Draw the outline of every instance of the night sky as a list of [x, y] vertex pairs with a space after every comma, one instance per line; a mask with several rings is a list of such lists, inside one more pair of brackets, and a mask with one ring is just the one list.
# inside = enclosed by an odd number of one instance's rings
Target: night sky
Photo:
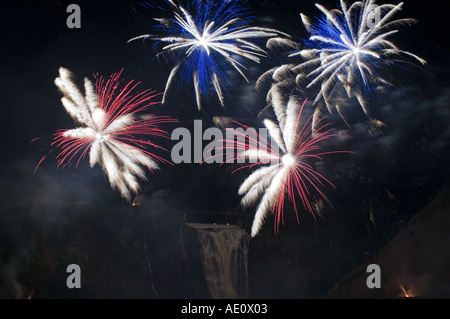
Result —
[[[60, 102], [61, 95], [54, 84], [60, 66], [70, 69], [79, 81], [98, 73], [106, 77], [121, 70], [123, 79], [141, 81], [139, 88], [163, 92], [171, 66], [156, 58], [151, 41], [126, 42], [134, 36], [151, 33], [156, 23], [152, 18], [171, 15], [168, 11], [143, 6], [144, 1], [77, 1], [81, 9], [81, 29], [68, 29], [66, 7], [75, 1], [24, 1], [19, 4], [12, 1], [2, 5], [2, 74], [1, 78], [3, 150], [1, 158], [0, 198], [0, 298], [209, 298], [195, 254], [188, 266], [180, 257], [180, 215], [208, 222], [237, 222], [249, 231], [255, 208], [243, 209], [239, 204], [238, 187], [250, 172], [231, 173], [237, 166], [187, 164], [163, 166], [161, 170], [148, 174], [149, 181], [143, 183], [138, 206], [133, 207], [110, 188], [108, 181], [99, 167], [90, 168], [87, 157], [78, 167], [57, 168], [56, 151], [51, 145], [53, 133], [58, 129], [73, 128], [74, 124]], [[270, 216], [260, 235], [249, 242], [248, 298], [321, 298], [355, 268], [377, 253], [398, 234], [399, 230], [449, 182], [450, 138], [449, 20], [442, 5], [406, 0], [403, 11], [396, 17], [414, 17], [418, 24], [403, 27], [393, 38], [398, 47], [418, 55], [429, 62], [425, 67], [391, 70], [397, 85], [376, 98], [372, 106], [373, 113], [387, 125], [376, 134], [368, 134], [365, 118], [355, 110], [350, 116], [352, 130], [335, 114], [326, 117], [339, 133], [332, 146], [354, 153], [327, 158], [320, 170], [338, 187], [324, 187], [331, 204], [325, 204], [323, 215], [316, 220], [301, 209], [299, 224], [291, 207], [287, 207], [285, 223], [275, 235]], [[247, 73], [250, 83], [237, 76], [228, 93], [225, 109], [212, 99], [200, 113], [196, 106], [192, 87], [175, 87], [166, 104], [151, 107], [150, 113], [173, 116], [181, 122], [162, 126], [169, 132], [177, 126], [192, 128], [194, 119], [201, 119], [205, 128], [214, 126], [213, 118], [217, 116], [231, 117], [252, 125], [262, 125], [257, 116], [266, 107], [265, 92], [254, 91], [254, 83], [263, 72], [276, 65], [275, 59], [266, 58], [258, 65], [252, 64]], [[301, 11], [312, 17], [319, 13], [313, 1], [250, 0], [246, 4], [255, 17], [255, 24], [278, 29], [298, 40], [305, 39], [306, 33], [299, 17]], [[85, 287], [77, 291], [67, 290], [65, 266], [72, 263], [82, 264], [85, 274]], [[337, 1], [318, 1], [328, 8], [339, 6]], [[172, 141], [158, 138], [158, 143], [170, 150]], [[156, 6], [170, 8], [164, 1], [148, 1]], [[35, 168], [43, 156], [47, 156], [35, 173]], [[170, 157], [170, 153], [158, 151], [158, 155]], [[118, 278], [114, 283], [105, 278]]]

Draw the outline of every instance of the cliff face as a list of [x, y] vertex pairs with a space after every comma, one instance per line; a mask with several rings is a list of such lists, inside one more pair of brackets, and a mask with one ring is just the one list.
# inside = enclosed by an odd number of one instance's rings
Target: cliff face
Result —
[[[326, 295], [327, 298], [384, 298], [388, 299], [412, 297], [419, 298], [450, 298], [450, 231], [450, 187], [444, 187], [435, 198], [430, 201], [428, 205], [419, 212], [403, 227], [399, 233], [388, 245], [372, 258], [349, 274]], [[365, 282], [370, 274], [366, 272], [368, 264], [378, 264], [381, 269], [381, 289], [368, 289]]]

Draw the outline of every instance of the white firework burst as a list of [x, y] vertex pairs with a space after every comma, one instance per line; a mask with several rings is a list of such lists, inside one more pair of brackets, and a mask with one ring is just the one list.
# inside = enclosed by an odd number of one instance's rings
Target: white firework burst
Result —
[[136, 113], [143, 110], [148, 106], [157, 103], [148, 101], [157, 95], [154, 91], [146, 90], [135, 96], [131, 96], [131, 91], [137, 86], [131, 80], [119, 93], [115, 92], [118, 88], [120, 73], [115, 74], [105, 83], [102, 78], [98, 79], [95, 86], [88, 78], [84, 79], [85, 96], [74, 83], [72, 73], [64, 68], [59, 68], [59, 75], [55, 80], [56, 85], [63, 95], [61, 101], [66, 111], [81, 127], [65, 130], [61, 130], [56, 133], [54, 144], [62, 149], [58, 156], [58, 165], [68, 165], [78, 155], [77, 165], [89, 150], [89, 161], [91, 168], [97, 164], [101, 165], [113, 189], [117, 189], [124, 198], [130, 201], [132, 193], [136, 193], [140, 190], [139, 179], [147, 179], [143, 166], [153, 171], [159, 168], [157, 161], [165, 161], [160, 157], [145, 150], [145, 146], [151, 145], [156, 146], [148, 140], [137, 139], [134, 135], [142, 135], [165, 136], [165, 132], [157, 128], [157, 124], [174, 121], [167, 117], [139, 117]]
[[174, 9], [174, 19], [156, 19], [161, 25], [166, 33], [163, 37], [147, 34], [132, 38], [128, 42], [139, 39], [151, 39], [164, 44], [161, 51], [158, 55], [162, 54], [170, 56], [175, 62], [167, 82], [163, 102], [175, 77], [181, 73], [181, 79], [189, 82], [193, 82], [197, 105], [200, 111], [202, 96], [206, 94], [209, 88], [213, 88], [222, 106], [224, 106], [224, 89], [227, 82], [226, 70], [230, 67], [238, 72], [244, 79], [248, 81], [245, 74], [246, 60], [259, 63], [261, 57], [265, 56], [266, 52], [251, 40], [276, 36], [282, 33], [274, 29], [250, 26], [251, 19], [236, 0], [221, 1], [213, 0], [194, 0], [187, 9], [173, 1], [168, 1]]
[[[379, 85], [391, 85], [387, 79], [382, 76], [382, 68], [402, 62], [398, 57], [407, 56], [425, 66], [426, 61], [415, 54], [399, 49], [389, 38], [398, 32], [397, 26], [415, 23], [415, 20], [410, 18], [394, 19], [394, 15], [402, 10], [403, 4], [388, 4], [376, 5], [375, 0], [356, 1], [349, 6], [346, 1], [340, 0], [340, 9], [330, 10], [319, 4], [315, 6], [323, 13], [322, 17], [313, 22], [306, 15], [300, 14], [303, 24], [310, 35], [305, 48], [292, 53], [289, 57], [302, 57], [305, 61], [299, 64], [291, 64], [275, 68], [266, 73], [260, 80], [262, 81], [270, 77], [278, 84], [278, 88], [284, 85], [283, 81], [305, 85], [305, 89], [319, 87], [314, 103], [324, 102], [330, 113], [335, 109], [342, 115], [343, 96], [355, 97], [358, 101], [366, 115], [370, 118], [370, 113], [368, 108], [367, 93]], [[294, 73], [296, 77], [295, 81], [287, 81], [286, 77]]]
[[[283, 219], [283, 211], [285, 198], [289, 199], [297, 214], [296, 198], [299, 197], [305, 209], [314, 215], [314, 211], [310, 203], [310, 198], [315, 192], [322, 198], [327, 199], [320, 188], [326, 183], [333, 186], [331, 182], [313, 168], [311, 161], [321, 160], [323, 155], [337, 153], [337, 151], [325, 152], [321, 150], [320, 143], [333, 136], [332, 131], [328, 124], [321, 123], [314, 134], [312, 134], [312, 116], [305, 121], [302, 116], [306, 102], [300, 103], [299, 97], [291, 96], [286, 102], [281, 92], [277, 91], [273, 94], [272, 104], [277, 120], [265, 119], [264, 124], [268, 131], [272, 140], [278, 147], [270, 147], [270, 151], [261, 143], [237, 144], [238, 153], [237, 157], [247, 159], [262, 166], [253, 172], [241, 185], [238, 192], [243, 196], [241, 202], [244, 207], [248, 207], [260, 200], [255, 214], [251, 231], [252, 238], [260, 231], [268, 212], [273, 211], [275, 218], [274, 225], [276, 232]], [[248, 167], [252, 167], [256, 164], [252, 164]]]

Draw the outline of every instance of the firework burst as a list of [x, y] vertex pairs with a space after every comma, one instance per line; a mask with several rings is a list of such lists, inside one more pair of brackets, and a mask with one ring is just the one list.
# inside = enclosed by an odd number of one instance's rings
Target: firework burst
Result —
[[146, 180], [146, 175], [143, 167], [153, 170], [159, 169], [158, 162], [169, 162], [164, 159], [146, 150], [146, 146], [159, 147], [147, 139], [151, 136], [167, 137], [167, 133], [158, 128], [159, 124], [176, 121], [167, 116], [141, 116], [137, 114], [150, 106], [159, 103], [150, 101], [158, 95], [155, 91], [145, 90], [134, 96], [132, 92], [139, 83], [132, 81], [126, 84], [123, 88], [119, 88], [121, 72], [114, 74], [107, 80], [102, 77], [97, 77], [95, 85], [88, 79], [84, 79], [85, 96], [74, 83], [72, 75], [69, 70], [60, 67], [59, 75], [55, 80], [56, 85], [63, 95], [61, 101], [66, 111], [81, 127], [73, 129], [60, 130], [55, 133], [53, 144], [62, 149], [57, 158], [58, 166], [64, 166], [76, 161], [76, 165], [89, 153], [89, 161], [91, 168], [96, 164], [100, 165], [107, 176], [113, 189], [117, 189], [125, 199], [130, 200], [132, 195], [140, 190], [139, 179]]
[[[407, 56], [424, 65], [426, 61], [411, 53], [399, 49], [389, 38], [398, 32], [397, 26], [415, 23], [414, 19], [405, 18], [401, 19], [394, 19], [394, 15], [402, 10], [403, 3], [396, 5], [390, 4], [376, 5], [374, 0], [357, 1], [349, 6], [345, 0], [340, 1], [341, 10], [329, 10], [319, 4], [315, 6], [323, 13], [322, 17], [313, 22], [305, 15], [301, 14], [303, 24], [310, 35], [305, 48], [294, 51], [289, 57], [298, 56], [306, 60], [302, 63], [285, 65], [269, 71], [261, 80], [271, 76], [282, 86], [287, 74], [296, 76], [295, 83], [305, 85], [307, 89], [315, 87], [320, 88], [314, 102], [316, 104], [323, 100], [330, 113], [335, 108], [344, 119], [342, 109], [344, 96], [356, 98], [366, 115], [370, 118], [367, 99], [368, 94], [377, 86], [389, 86], [393, 85], [382, 75], [382, 69], [388, 66], [393, 66], [405, 61], [398, 58]], [[317, 109], [319, 115], [321, 109]]]
[[310, 199], [314, 192], [327, 201], [327, 198], [320, 188], [326, 184], [333, 185], [330, 181], [314, 169], [310, 162], [312, 161], [322, 160], [322, 156], [335, 153], [342, 153], [338, 151], [327, 152], [321, 151], [320, 143], [334, 136], [330, 127], [319, 119], [317, 131], [312, 135], [312, 115], [305, 122], [302, 118], [306, 101], [301, 104], [299, 99], [293, 96], [285, 103], [282, 96], [279, 92], [274, 94], [273, 106], [277, 120], [265, 119], [264, 124], [268, 131], [272, 141], [278, 145], [265, 147], [272, 144], [255, 132], [258, 137], [258, 141], [241, 142], [233, 143], [238, 152], [236, 158], [244, 158], [254, 163], [246, 165], [240, 168], [260, 166], [242, 183], [239, 189], [239, 195], [243, 196], [241, 202], [244, 207], [251, 206], [260, 199], [255, 215], [251, 231], [253, 237], [258, 234], [269, 211], [272, 211], [275, 217], [274, 227], [277, 232], [280, 224], [283, 220], [283, 213], [285, 198], [291, 202], [298, 218], [296, 201], [298, 197], [306, 210], [314, 216], [314, 211]]
[[224, 106], [224, 94], [225, 86], [229, 81], [226, 75], [227, 71], [230, 67], [235, 70], [248, 81], [244, 71], [248, 61], [260, 63], [260, 58], [266, 55], [265, 51], [252, 41], [258, 39], [271, 37], [282, 34], [280, 32], [272, 29], [250, 26], [252, 19], [246, 12], [237, 0], [218, 1], [214, 0], [195, 0], [186, 9], [174, 1], [168, 0], [173, 9], [174, 18], [168, 19], [156, 19], [166, 35], [162, 37], [149, 34], [136, 37], [129, 40], [146, 39], [151, 39], [163, 44], [162, 50], [158, 55], [168, 56], [174, 61], [174, 65], [167, 81], [163, 103], [170, 86], [177, 75], [181, 74], [181, 80], [185, 82], [193, 82], [197, 105], [200, 111], [202, 96], [207, 95], [209, 88], [213, 88], [222, 106]]

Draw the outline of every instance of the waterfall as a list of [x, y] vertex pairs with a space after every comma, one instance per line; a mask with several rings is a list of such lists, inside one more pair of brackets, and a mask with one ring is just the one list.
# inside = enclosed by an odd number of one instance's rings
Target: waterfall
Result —
[[244, 229], [237, 226], [227, 225], [203, 224], [198, 224], [188, 223], [188, 226], [196, 229], [200, 246], [203, 272], [211, 297], [215, 299], [227, 299], [246, 298], [248, 294], [248, 245], [250, 237]]

